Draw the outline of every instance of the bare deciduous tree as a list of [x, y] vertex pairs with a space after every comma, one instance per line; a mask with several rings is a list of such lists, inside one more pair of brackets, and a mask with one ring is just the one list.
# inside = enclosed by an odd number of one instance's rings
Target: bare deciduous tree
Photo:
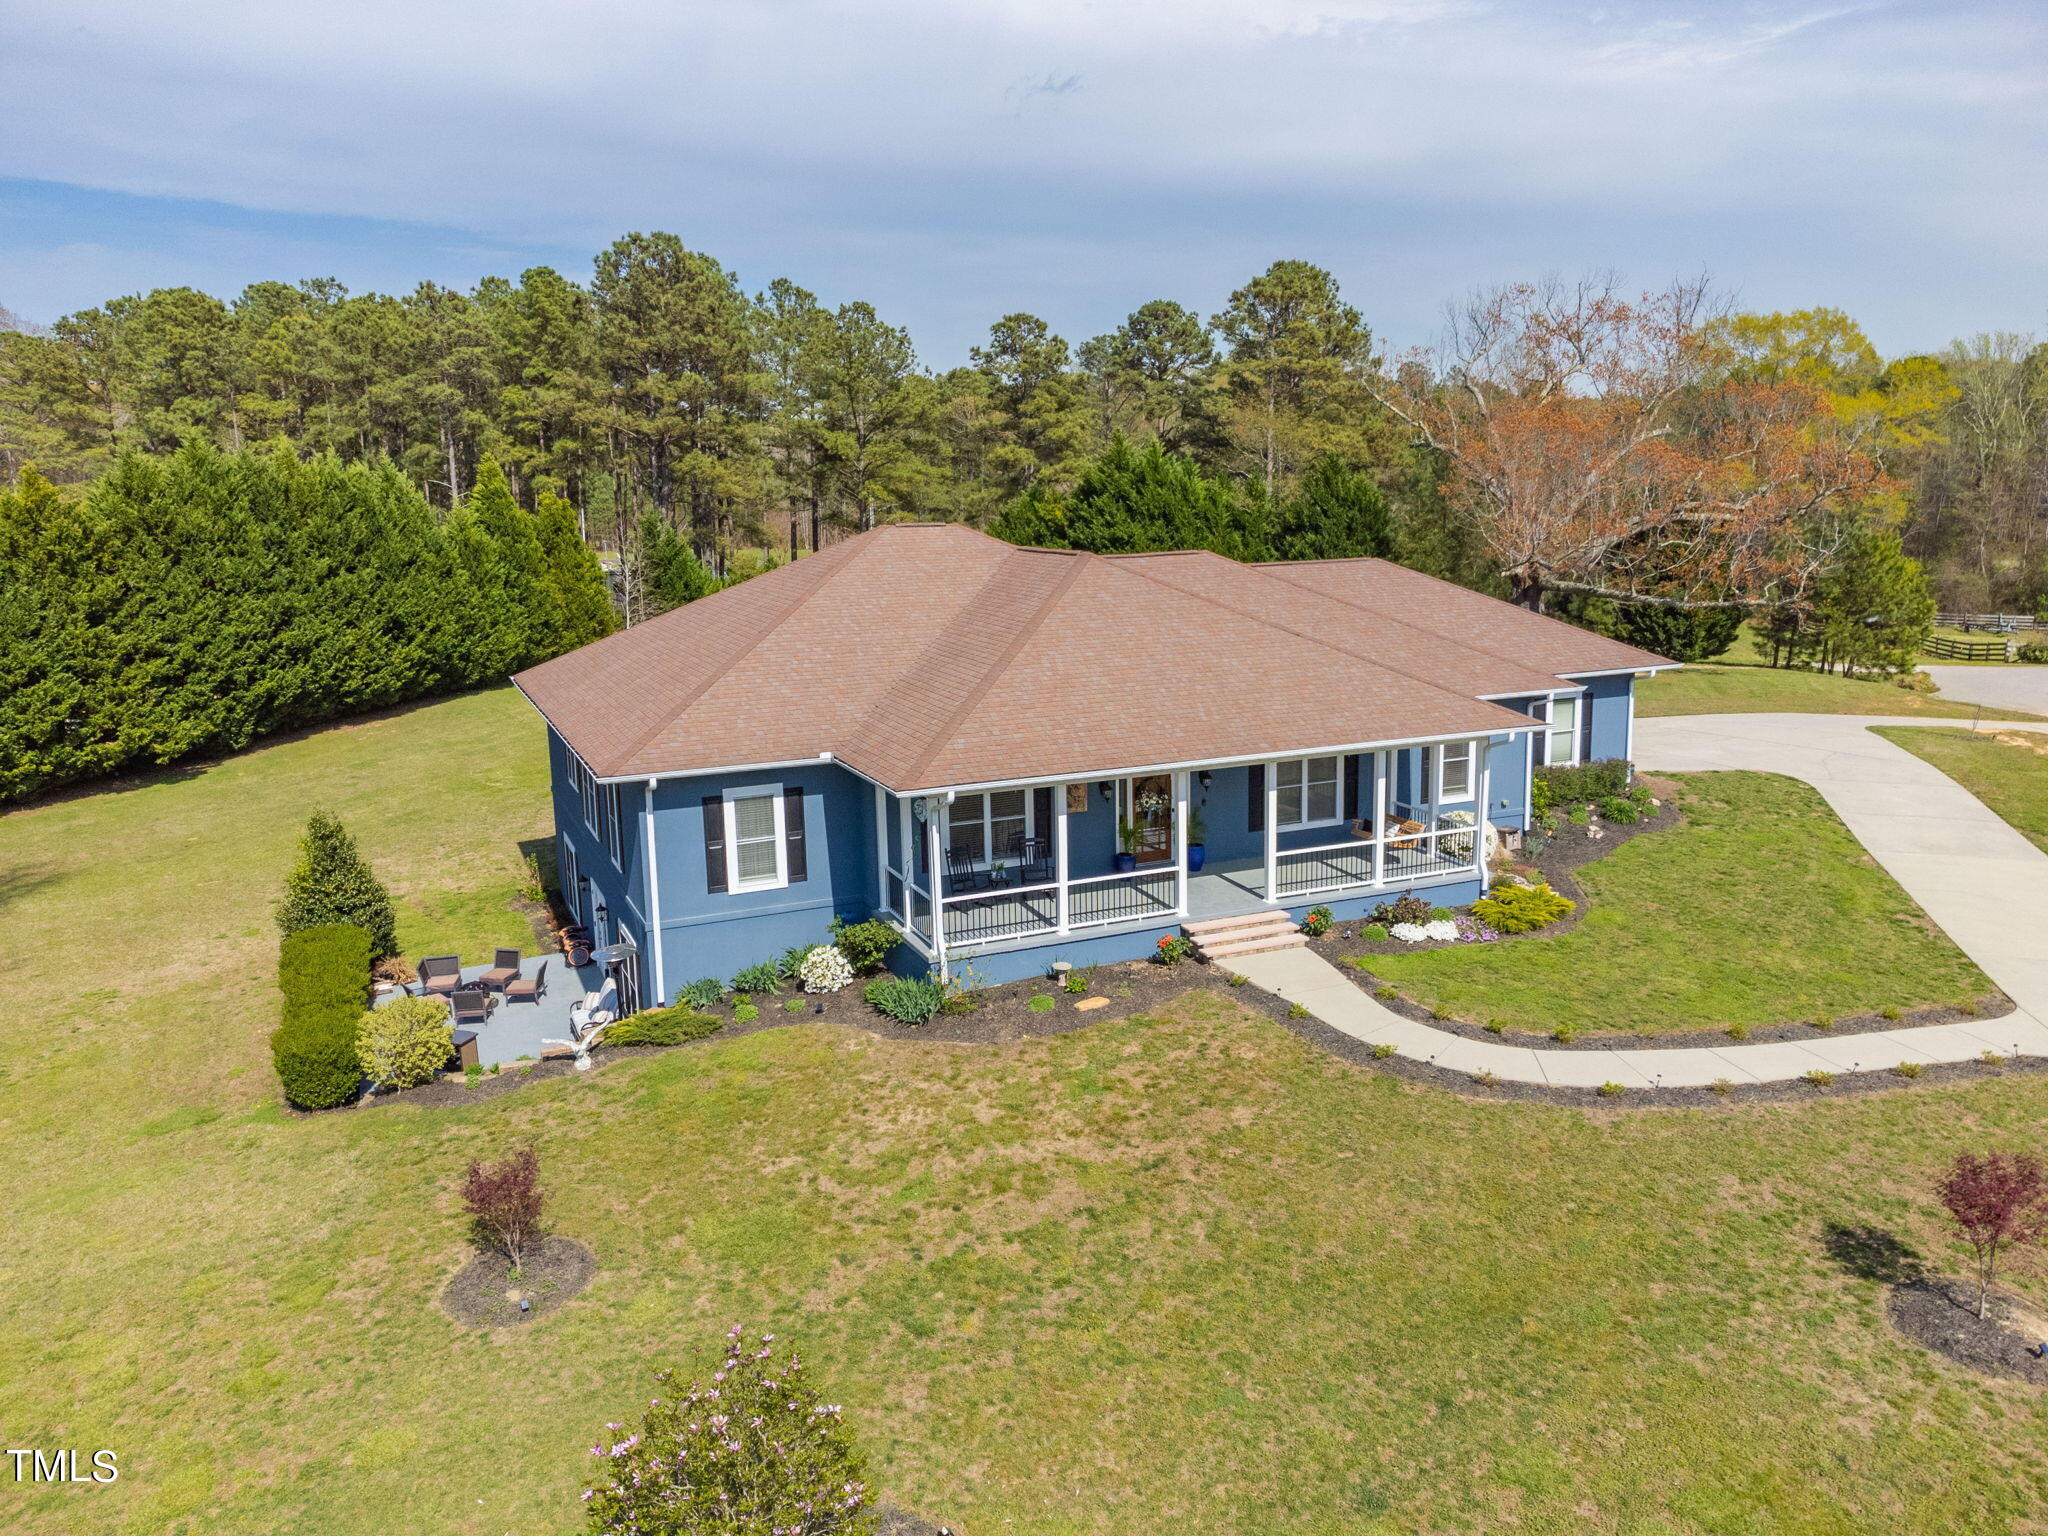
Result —
[[1451, 310], [1446, 337], [1434, 356], [1413, 358], [1377, 387], [1380, 401], [1449, 462], [1476, 518], [1484, 545], [1519, 603], [1541, 612], [1546, 592], [1566, 590], [1689, 608], [1797, 601], [1832, 556], [1840, 531], [1828, 513], [1879, 485], [1881, 470], [1818, 390], [1800, 382], [1736, 380], [1717, 367], [1700, 334], [1712, 308], [1705, 282], [1686, 282], [1630, 300], [1609, 275], [1568, 283], [1554, 279], [1479, 292]]

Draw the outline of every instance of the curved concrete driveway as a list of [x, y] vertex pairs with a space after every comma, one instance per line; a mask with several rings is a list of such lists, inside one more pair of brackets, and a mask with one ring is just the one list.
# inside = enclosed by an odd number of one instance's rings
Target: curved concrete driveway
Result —
[[1987, 1050], [2048, 1056], [2048, 856], [1945, 775], [1869, 730], [1872, 725], [1928, 725], [1924, 718], [1815, 715], [1720, 715], [1658, 718], [1636, 722], [1638, 765], [1652, 772], [1739, 769], [1787, 774], [1813, 785], [1871, 853], [1962, 949], [2020, 1006], [2005, 1018], [1811, 1040], [1713, 1048], [1561, 1051], [1475, 1041], [1393, 1014], [1318, 955], [1301, 948], [1242, 957], [1225, 965], [1353, 1037], [1453, 1070], [1542, 1085], [1596, 1087], [1610, 1080], [1642, 1088], [1792, 1080], [1815, 1068], [1838, 1072], [1885, 1069], [1905, 1060], [1932, 1063], [1972, 1060]]
[[1988, 709], [2010, 709], [2048, 716], [2048, 666], [2020, 664], [1972, 666], [1932, 665], [1923, 668], [1934, 681], [1945, 699], [1985, 705]]

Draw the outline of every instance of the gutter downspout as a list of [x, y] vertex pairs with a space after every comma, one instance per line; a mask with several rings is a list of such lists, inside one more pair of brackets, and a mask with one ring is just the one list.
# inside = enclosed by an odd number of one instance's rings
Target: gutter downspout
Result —
[[667, 1006], [667, 993], [665, 984], [664, 943], [661, 925], [661, 912], [656, 854], [654, 801], [657, 780], [650, 776], [645, 782], [646, 802], [643, 814], [648, 894], [648, 913], [656, 1006]]

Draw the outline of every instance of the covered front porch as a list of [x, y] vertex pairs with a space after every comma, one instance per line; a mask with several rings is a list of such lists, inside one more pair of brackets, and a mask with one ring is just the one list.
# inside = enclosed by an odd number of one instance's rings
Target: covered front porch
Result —
[[1483, 879], [1486, 849], [1481, 823], [1489, 795], [1488, 738], [1458, 739], [1087, 779], [900, 797], [875, 789], [880, 905], [924, 958], [940, 966], [995, 949], [1254, 911]]

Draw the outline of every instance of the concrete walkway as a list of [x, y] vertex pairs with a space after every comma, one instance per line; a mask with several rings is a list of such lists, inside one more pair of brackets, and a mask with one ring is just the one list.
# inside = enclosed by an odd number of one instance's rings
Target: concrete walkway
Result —
[[1987, 1050], [2048, 1057], [2048, 854], [2044, 854], [1937, 769], [1870, 732], [1870, 725], [1926, 725], [1926, 719], [1805, 715], [1728, 715], [1659, 718], [1636, 723], [1637, 764], [1651, 772], [1738, 769], [1786, 774], [1813, 784], [1874, 857], [2020, 1008], [2005, 1018], [1790, 1042], [1683, 1049], [1555, 1050], [1472, 1040], [1390, 1012], [1321, 956], [1299, 949], [1240, 957], [1224, 965], [1344, 1033], [1446, 1069], [1539, 1085], [1592, 1088], [1613, 1080], [1627, 1087], [1699, 1087], [1724, 1079], [1738, 1084], [1793, 1080], [1816, 1068], [1838, 1073], [1887, 1069], [1903, 1061], [1937, 1063], [1973, 1060]]

